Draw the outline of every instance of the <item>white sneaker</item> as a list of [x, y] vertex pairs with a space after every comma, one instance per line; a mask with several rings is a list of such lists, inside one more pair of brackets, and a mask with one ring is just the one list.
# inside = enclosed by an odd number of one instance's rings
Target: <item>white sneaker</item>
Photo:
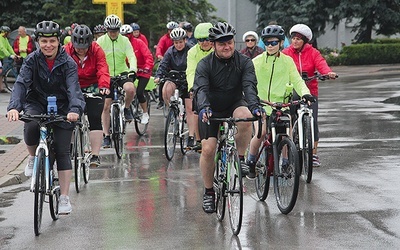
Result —
[[141, 120], [141, 122], [139, 123], [144, 124], [148, 124], [149, 120], [149, 114], [147, 113], [143, 113]]
[[72, 208], [69, 197], [65, 195], [61, 195], [59, 199], [59, 207], [58, 212], [59, 210], [59, 214], [68, 214], [72, 212]]
[[24, 173], [26, 177], [32, 176], [33, 172], [34, 161], [35, 157], [33, 156], [28, 156], [28, 162], [25, 168], [25, 173]]

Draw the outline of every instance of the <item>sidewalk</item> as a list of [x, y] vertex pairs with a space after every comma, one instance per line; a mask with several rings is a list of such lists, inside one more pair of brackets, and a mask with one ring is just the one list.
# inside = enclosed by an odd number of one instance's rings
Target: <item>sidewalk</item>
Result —
[[[0, 188], [6, 186], [18, 184], [28, 179], [24, 175], [24, 170], [27, 159], [27, 152], [25, 144], [23, 140], [23, 122], [8, 122], [5, 117], [6, 112], [6, 108], [9, 102], [10, 94], [0, 93], [0, 138], [5, 137], [14, 136], [22, 140], [18, 144], [0, 145], [0, 151], [4, 149], [5, 153], [0, 153]], [[338, 74], [340, 79], [344, 78], [349, 79], [353, 78], [359, 80], [362, 78], [366, 79], [374, 75], [374, 77], [379, 76], [400, 76], [400, 64], [385, 64], [381, 65], [373, 65], [351, 66], [335, 66], [331, 69]]]

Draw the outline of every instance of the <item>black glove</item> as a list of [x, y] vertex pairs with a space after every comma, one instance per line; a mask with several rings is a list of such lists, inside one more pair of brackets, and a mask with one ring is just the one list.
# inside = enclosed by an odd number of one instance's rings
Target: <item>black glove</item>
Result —
[[128, 78], [134, 79], [132, 80], [135, 81], [136, 79], [136, 72], [132, 71], [131, 71], [129, 72], [128, 73]]
[[[261, 106], [255, 106], [257, 107], [253, 108], [252, 112], [253, 116], [262, 116], [262, 114], [265, 114], [265, 111], [263, 107]], [[258, 113], [260, 114], [257, 114]]]
[[302, 96], [302, 100], [303, 99], [312, 103], [316, 102], [316, 98], [310, 94], [306, 94]]

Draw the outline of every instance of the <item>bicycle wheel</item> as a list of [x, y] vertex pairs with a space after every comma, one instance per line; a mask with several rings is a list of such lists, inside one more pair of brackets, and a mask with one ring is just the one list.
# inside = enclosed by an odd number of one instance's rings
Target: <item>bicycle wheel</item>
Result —
[[300, 168], [297, 149], [292, 141], [287, 137], [283, 137], [274, 153], [275, 153], [274, 158], [274, 187], [275, 195], [278, 207], [282, 214], [288, 214], [293, 209], [296, 202], [299, 188]]
[[225, 191], [226, 193], [226, 171], [220, 156], [222, 152], [217, 152], [215, 157], [216, 161], [215, 165], [214, 178], [213, 184], [215, 192], [216, 204], [215, 203], [216, 208], [216, 212], [218, 221], [222, 221], [223, 220], [225, 216], [226, 198]]
[[[141, 119], [143, 115], [143, 110], [136, 96], [132, 105], [131, 103], [131, 106], [134, 105], [136, 111], [134, 115], [135, 121], [135, 129], [138, 135], [141, 136], [142, 136], [147, 132], [148, 124], [143, 124], [141, 123]], [[144, 94], [147, 101], [147, 106], [149, 116], [150, 114], [150, 99], [146, 90]]]
[[42, 217], [43, 208], [43, 204], [45, 197], [46, 188], [45, 179], [45, 161], [46, 163], [45, 153], [44, 149], [40, 149], [37, 156], [37, 163], [35, 175], [34, 199], [34, 232], [37, 237], [40, 233]]
[[178, 123], [176, 113], [176, 111], [172, 108], [171, 107], [167, 117], [165, 126], [164, 143], [165, 153], [166, 157], [168, 160], [172, 160], [175, 151], [177, 135], [178, 131]]
[[304, 130], [303, 135], [303, 139], [304, 147], [301, 154], [302, 170], [303, 176], [306, 182], [310, 183], [312, 179], [313, 165], [313, 147], [311, 127], [311, 117], [308, 115], [304, 115], [303, 118], [303, 128]]
[[186, 114], [185, 112], [182, 118], [182, 121], [179, 122], [179, 128], [180, 146], [182, 154], [186, 155], [185, 154], [189, 151], [189, 148], [187, 146], [188, 138], [188, 134], [189, 132], [187, 127], [186, 118]]
[[263, 147], [258, 160], [256, 164], [256, 172], [258, 172], [258, 174], [255, 180], [255, 186], [257, 194], [258, 197], [260, 201], [265, 201], [268, 195], [269, 191], [270, 180], [270, 176], [268, 172], [268, 155], [267, 148]]
[[13, 87], [12, 85], [15, 81], [16, 79], [15, 75], [14, 77], [15, 71], [14, 72], [13, 68], [10, 68], [4, 73], [3, 78], [3, 82], [6, 88], [10, 91], [12, 91]]
[[113, 105], [115, 106], [112, 106], [112, 127], [113, 129], [112, 138], [114, 145], [115, 151], [118, 158], [120, 159], [122, 158], [123, 142], [123, 132], [124, 126], [123, 122], [121, 118], [121, 113], [119, 108], [117, 105]]
[[234, 235], [238, 235], [241, 229], [243, 212], [243, 182], [242, 178], [240, 162], [237, 150], [232, 148], [228, 158], [228, 177], [227, 198], [227, 202], [230, 220], [231, 228]]
[[55, 186], [52, 192], [49, 196], [49, 199], [50, 213], [53, 220], [58, 220], [59, 218], [58, 207], [59, 209], [60, 186], [59, 188], [58, 184], [57, 186]]
[[87, 184], [89, 180], [90, 164], [91, 151], [89, 135], [89, 125], [87, 119], [87, 117], [85, 117], [84, 123], [84, 127], [82, 135], [83, 155], [82, 165], [83, 179], [85, 183], [86, 184]]
[[73, 165], [75, 177], [75, 188], [77, 193], [79, 193], [82, 185], [83, 174], [82, 167], [83, 158], [82, 141], [82, 136], [81, 131], [79, 127], [76, 127], [74, 131], [73, 153]]

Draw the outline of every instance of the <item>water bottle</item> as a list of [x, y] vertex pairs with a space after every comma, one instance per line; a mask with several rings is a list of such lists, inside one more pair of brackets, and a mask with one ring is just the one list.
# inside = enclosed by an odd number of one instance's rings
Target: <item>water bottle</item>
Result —
[[57, 114], [57, 100], [56, 96], [48, 96], [47, 99], [48, 104], [47, 105], [47, 114]]

